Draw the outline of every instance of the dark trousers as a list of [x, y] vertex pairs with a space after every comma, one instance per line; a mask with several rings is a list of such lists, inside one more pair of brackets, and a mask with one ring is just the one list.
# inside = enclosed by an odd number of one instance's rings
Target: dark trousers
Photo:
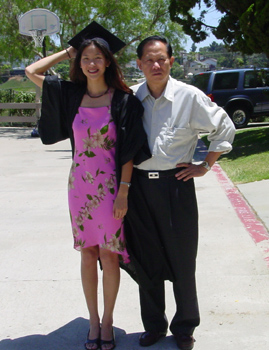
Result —
[[195, 275], [198, 235], [198, 216], [195, 192], [193, 180], [185, 182], [177, 180], [174, 175], [155, 179], [149, 179], [135, 170], [129, 195], [129, 208], [127, 217], [131, 230], [126, 230], [127, 243], [130, 247], [131, 256], [138, 266], [138, 271], [142, 270], [152, 283], [143, 283], [143, 277], [139, 284], [141, 311], [142, 320], [146, 331], [167, 331], [168, 323], [165, 313], [165, 297], [164, 280], [168, 279], [172, 281], [176, 308], [175, 313], [170, 325], [170, 329], [173, 334], [192, 334], [195, 328], [200, 323], [196, 288]]
[[[161, 282], [159, 285], [149, 290], [145, 290], [140, 287], [139, 288], [141, 311], [141, 315], [144, 327], [146, 331], [152, 331], [165, 332], [168, 327], [168, 321], [165, 312], [165, 293], [164, 282]], [[193, 334], [194, 330], [199, 324], [200, 322], [196, 293], [192, 288], [193, 294], [192, 298], [187, 295], [183, 296], [181, 292], [185, 289], [181, 281], [173, 282], [173, 288], [176, 305], [176, 311], [170, 325], [170, 330], [174, 335], [179, 334]]]

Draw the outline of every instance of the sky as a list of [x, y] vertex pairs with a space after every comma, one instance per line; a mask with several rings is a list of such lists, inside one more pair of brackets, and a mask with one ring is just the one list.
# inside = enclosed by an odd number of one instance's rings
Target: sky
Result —
[[[221, 17], [221, 13], [219, 12], [214, 8], [212, 10], [211, 8], [205, 18], [206, 22], [213, 26], [218, 24], [218, 22]], [[203, 47], [208, 46], [214, 41], [218, 43], [223, 43], [223, 41], [222, 40], [218, 40], [214, 35], [210, 33], [206, 40], [203, 41], [195, 44], [197, 48], [196, 47], [196, 52], [198, 52], [200, 47]], [[191, 47], [193, 43], [192, 39], [188, 36], [186, 35], [187, 39], [188, 38], [187, 42], [185, 46], [185, 49], [188, 53], [191, 49]], [[199, 15], [200, 11], [197, 5], [193, 10], [194, 16], [197, 18]], [[202, 6], [202, 9], [206, 9], [205, 6]]]

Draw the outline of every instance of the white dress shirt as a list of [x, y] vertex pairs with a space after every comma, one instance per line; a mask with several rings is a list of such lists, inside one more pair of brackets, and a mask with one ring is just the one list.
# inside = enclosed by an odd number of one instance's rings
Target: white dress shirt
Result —
[[150, 93], [146, 82], [130, 87], [142, 103], [145, 109], [143, 119], [144, 128], [148, 136], [149, 146], [153, 156], [136, 167], [140, 169], [147, 170], [166, 170], [175, 168], [178, 163], [186, 162], [191, 163], [197, 143], [199, 133], [209, 133], [208, 138], [210, 142], [209, 151], [228, 153], [232, 148], [232, 144], [235, 133], [235, 129], [231, 120], [225, 111], [215, 103], [212, 102], [202, 91], [191, 85], [186, 84], [169, 77], [166, 87], [162, 95], [156, 100]]

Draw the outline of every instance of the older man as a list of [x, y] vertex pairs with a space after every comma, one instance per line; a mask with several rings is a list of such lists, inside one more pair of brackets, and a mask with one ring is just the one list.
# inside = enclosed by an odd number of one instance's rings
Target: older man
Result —
[[[178, 81], [170, 77], [170, 71], [174, 61], [171, 46], [165, 37], [153, 36], [142, 41], [137, 50], [138, 57], [137, 62], [146, 77], [146, 82], [132, 87], [137, 97], [141, 100], [145, 110], [143, 121], [153, 157], [141, 163], [134, 171], [129, 196], [129, 209], [126, 220], [128, 246], [133, 263], [135, 264], [140, 293], [141, 314], [145, 331], [139, 339], [140, 346], [150, 346], [167, 334], [168, 322], [165, 313], [165, 296], [164, 281], [169, 279], [172, 283], [176, 305], [176, 312], [169, 326], [180, 350], [192, 350], [194, 343], [193, 333], [200, 321], [196, 290], [195, 273], [198, 237], [198, 212], [193, 178], [205, 175], [222, 153], [230, 152], [235, 132], [234, 126], [225, 111], [214, 103], [202, 92], [196, 88]], [[210, 148], [202, 164], [193, 164], [192, 161], [198, 138], [200, 132], [209, 132]]]

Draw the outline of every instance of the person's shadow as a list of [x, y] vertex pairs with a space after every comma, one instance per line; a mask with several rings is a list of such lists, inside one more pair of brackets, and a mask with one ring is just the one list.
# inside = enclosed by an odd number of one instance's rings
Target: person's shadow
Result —
[[[58, 329], [46, 335], [36, 334], [26, 336], [14, 339], [4, 339], [0, 341], [0, 350], [84, 350], [84, 343], [88, 330], [88, 320], [82, 318], [78, 318]], [[144, 349], [138, 345], [138, 340], [140, 333], [134, 333], [128, 334], [122, 329], [114, 327], [117, 349], [131, 350]], [[160, 349], [173, 350], [177, 349], [176, 345], [171, 336], [162, 339], [157, 343], [151, 347], [151, 350], [156, 350]]]
[[82, 318], [78, 318], [58, 329], [46, 335], [36, 334], [30, 335], [15, 339], [5, 339], [0, 342], [0, 350], [60, 350], [83, 349], [83, 345], [82, 341], [87, 333], [88, 329], [88, 321]]

